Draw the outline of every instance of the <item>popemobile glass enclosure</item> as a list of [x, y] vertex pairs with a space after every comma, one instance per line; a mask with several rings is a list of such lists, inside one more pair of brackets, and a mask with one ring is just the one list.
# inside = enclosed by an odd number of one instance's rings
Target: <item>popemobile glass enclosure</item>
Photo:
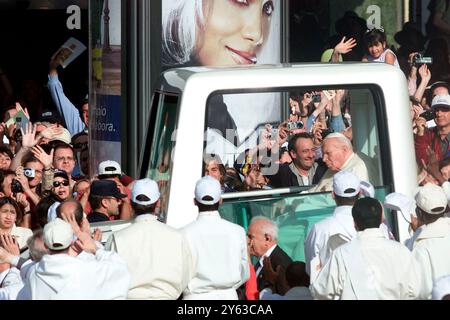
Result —
[[[336, 65], [322, 64], [258, 66], [237, 68], [194, 68], [174, 69], [163, 74], [159, 86], [153, 97], [152, 121], [156, 123], [155, 128], [147, 132], [146, 147], [141, 162], [141, 173], [159, 182], [162, 197], [161, 218], [170, 225], [181, 227], [194, 220], [197, 214], [193, 201], [195, 183], [204, 173], [209, 158], [216, 157], [228, 168], [244, 177], [247, 173], [242, 169], [247, 164], [247, 171], [255, 165], [262, 176], [274, 174], [278, 168], [279, 155], [261, 152], [258, 162], [245, 163], [246, 152], [277, 136], [284, 125], [293, 122], [288, 97], [295, 92], [316, 94], [322, 91], [322, 99], [326, 99], [326, 95], [341, 94], [344, 98], [347, 121], [345, 131], [351, 131], [353, 151], [364, 161], [369, 177], [369, 181], [375, 188], [375, 195], [381, 202], [388, 193], [395, 191], [411, 195], [417, 185], [412, 130], [407, 125], [409, 121], [408, 97], [397, 94], [406, 91], [406, 79], [398, 69], [386, 65], [357, 63]], [[332, 214], [335, 204], [329, 189], [317, 190], [314, 185], [299, 187], [278, 188], [262, 183], [244, 191], [223, 193], [224, 204], [220, 208], [222, 217], [246, 227], [253, 216], [264, 215], [276, 221], [280, 229], [280, 246], [296, 260], [304, 260], [303, 242], [313, 224]], [[408, 223], [401, 214], [386, 210], [386, 222], [398, 240], [409, 237]], [[303, 132], [299, 124], [288, 133]], [[255, 103], [251, 101], [264, 101], [268, 104]], [[225, 117], [231, 121], [220, 122]], [[227, 124], [235, 125], [227, 129]], [[387, 74], [390, 81], [386, 83]]]

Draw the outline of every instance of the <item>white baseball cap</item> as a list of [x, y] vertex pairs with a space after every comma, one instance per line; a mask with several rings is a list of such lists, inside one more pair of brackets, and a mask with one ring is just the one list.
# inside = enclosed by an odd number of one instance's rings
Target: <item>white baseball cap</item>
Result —
[[46, 224], [44, 228], [44, 242], [49, 249], [56, 251], [67, 249], [71, 245], [73, 238], [74, 233], [70, 224], [59, 218], [56, 219]]
[[122, 175], [122, 172], [120, 164], [118, 162], [110, 160], [108, 160], [100, 163], [98, 169], [98, 175]]
[[427, 183], [425, 186], [421, 187], [415, 197], [417, 207], [418, 207], [423, 211], [429, 214], [441, 214], [445, 212], [447, 207], [448, 202], [447, 197], [444, 190], [440, 187], [431, 183]]
[[333, 180], [333, 191], [337, 196], [342, 197], [347, 197], [345, 198], [353, 197], [359, 194], [361, 190], [361, 180], [354, 174], [350, 172], [346, 171], [339, 171], [334, 175]]
[[[148, 178], [144, 178], [146, 179], [137, 180], [134, 185], [131, 195], [131, 201], [137, 204], [146, 206], [151, 205], [157, 202], [160, 197], [160, 194], [158, 186], [156, 182]], [[136, 198], [142, 194], [151, 200], [145, 201], [141, 201]]]
[[[221, 186], [218, 180], [210, 176], [205, 176], [199, 180], [196, 184], [195, 191], [195, 199], [200, 203], [206, 205], [211, 205], [215, 204], [219, 202], [221, 198]], [[208, 196], [212, 198], [212, 200], [205, 200], [203, 199]]]
[[365, 198], [366, 197], [375, 198], [375, 189], [373, 185], [369, 182], [363, 181], [361, 181], [360, 186], [361, 191]]
[[60, 127], [61, 131], [61, 134], [58, 135], [53, 137], [50, 141], [61, 141], [65, 143], [70, 145], [72, 141], [71, 136], [69, 131], [65, 128]]
[[398, 211], [400, 211], [407, 222], [411, 224], [411, 219], [410, 214], [415, 215], [415, 207], [416, 207], [414, 199], [411, 198], [405, 195], [400, 193], [394, 192], [395, 193], [388, 194], [385, 199], [384, 204], [386, 208]]
[[438, 95], [434, 97], [432, 101], [432, 108], [441, 107], [443, 107], [450, 108], [450, 95]]

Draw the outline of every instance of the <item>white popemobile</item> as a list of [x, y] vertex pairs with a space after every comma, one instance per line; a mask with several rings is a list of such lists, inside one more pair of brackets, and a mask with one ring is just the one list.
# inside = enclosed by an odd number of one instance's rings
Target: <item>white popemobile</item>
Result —
[[[204, 155], [213, 153], [220, 156], [224, 164], [232, 167], [234, 162], [242, 152], [255, 146], [266, 123], [250, 124], [253, 133], [244, 141], [239, 141], [231, 133], [250, 130], [245, 121], [239, 121], [240, 114], [235, 111], [231, 117], [224, 101], [243, 101], [241, 97], [248, 96], [257, 99], [259, 95], [275, 95], [278, 102], [272, 106], [280, 117], [275, 123], [270, 119], [270, 124], [275, 126], [288, 117], [290, 111], [288, 99], [290, 92], [304, 92], [346, 89], [346, 102], [350, 108], [353, 149], [364, 161], [368, 169], [370, 182], [374, 185], [376, 197], [381, 201], [391, 192], [398, 192], [411, 196], [417, 187], [417, 167], [415, 157], [406, 79], [399, 69], [383, 63], [340, 63], [335, 64], [264, 65], [228, 68], [210, 68], [204, 67], [173, 69], [162, 74], [158, 87], [153, 96], [152, 111], [140, 167], [141, 178], [149, 177], [157, 181], [161, 190], [161, 217], [169, 225], [179, 228], [197, 219], [197, 212], [193, 202], [195, 183], [204, 173]], [[303, 242], [313, 224], [332, 214], [335, 205], [330, 192], [311, 193], [304, 187], [226, 193], [222, 196], [225, 201], [220, 210], [223, 217], [247, 228], [251, 216], [266, 215], [279, 224], [279, 245], [295, 260], [304, 261]], [[399, 212], [386, 210], [386, 221], [396, 238], [401, 241], [410, 237], [408, 223]], [[244, 104], [240, 108], [243, 119], [267, 109], [266, 105], [248, 110]], [[124, 226], [117, 222], [113, 228], [102, 226], [106, 232]], [[230, 118], [235, 121], [221, 121]]]

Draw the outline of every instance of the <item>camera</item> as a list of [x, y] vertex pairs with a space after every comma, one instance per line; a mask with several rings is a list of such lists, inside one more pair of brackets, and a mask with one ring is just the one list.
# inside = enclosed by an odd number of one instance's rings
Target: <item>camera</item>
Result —
[[36, 173], [35, 169], [29, 168], [24, 168], [24, 170], [23, 171], [25, 176], [29, 178], [34, 178]]
[[297, 121], [295, 122], [288, 122], [287, 125], [287, 129], [292, 130], [301, 129], [305, 126], [304, 125], [302, 121]]
[[333, 130], [329, 129], [324, 129], [322, 130], [321, 131], [321, 135], [322, 139], [323, 139], [327, 138], [325, 137], [334, 132]]
[[418, 53], [413, 57], [412, 61], [412, 65], [415, 66], [419, 66], [424, 64], [428, 64], [428, 65], [432, 64], [432, 57], [425, 57], [421, 55], [423, 54]]
[[21, 184], [18, 180], [14, 179], [13, 179], [11, 183], [11, 190], [13, 194], [22, 193], [24, 192]]
[[312, 102], [315, 103], [320, 103], [321, 101], [321, 95], [319, 94], [313, 94], [311, 98], [312, 98]]
[[272, 128], [270, 134], [269, 133], [269, 138], [275, 139], [276, 137], [277, 139], [278, 133], [278, 129], [274, 128]]
[[435, 114], [436, 113], [430, 110], [426, 110], [428, 111], [425, 111], [418, 116], [421, 117], [425, 119], [427, 121], [434, 120], [436, 116]]

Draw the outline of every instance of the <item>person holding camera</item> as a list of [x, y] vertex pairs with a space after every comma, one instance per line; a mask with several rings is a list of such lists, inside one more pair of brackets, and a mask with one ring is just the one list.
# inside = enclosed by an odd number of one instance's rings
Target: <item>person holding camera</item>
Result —
[[417, 128], [417, 132], [414, 137], [415, 142], [416, 158], [419, 164], [423, 163], [427, 164], [429, 160], [427, 153], [427, 148], [430, 147], [435, 154], [438, 161], [444, 159], [448, 154], [450, 146], [450, 95], [438, 95], [433, 98], [431, 109], [435, 112], [435, 117], [436, 127], [432, 128], [427, 128], [426, 123], [426, 119], [422, 117], [418, 117], [415, 122]]
[[26, 217], [23, 220], [22, 218], [20, 226], [25, 227], [30, 227], [30, 218], [28, 215], [31, 211], [30, 207], [30, 203], [28, 201], [20, 182], [17, 179], [15, 172], [10, 170], [0, 170], [0, 196], [9, 198], [17, 202], [20, 208], [24, 213]]
[[32, 202], [34, 206], [39, 202], [41, 195], [41, 185], [44, 166], [30, 151], [24, 158], [21, 165], [16, 170], [16, 176], [27, 196]]

